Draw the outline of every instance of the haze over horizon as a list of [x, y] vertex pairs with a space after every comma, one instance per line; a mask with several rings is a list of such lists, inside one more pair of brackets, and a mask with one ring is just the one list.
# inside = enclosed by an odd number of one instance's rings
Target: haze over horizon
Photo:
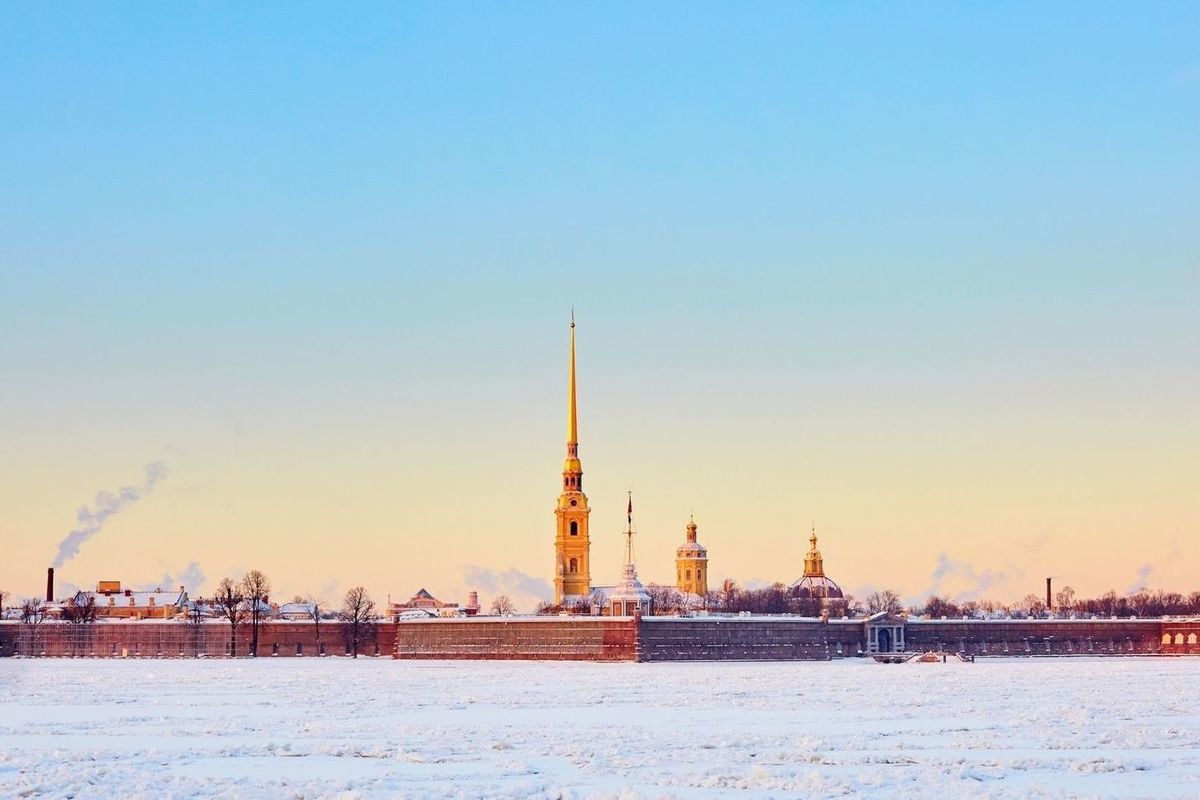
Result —
[[619, 574], [626, 489], [633, 489], [642, 578], [667, 583], [690, 511], [710, 552], [712, 583], [794, 581], [815, 523], [828, 574], [854, 594], [887, 587], [914, 601], [931, 592], [1010, 601], [1040, 591], [1047, 574], [1085, 596], [1140, 587], [1200, 590], [1200, 223], [1200, 8], [1193, 4], [882, 7], [702, 4], [478, 7], [360, 5], [335, 19], [317, 7], [176, 4], [0, 10], [0, 377], [0, 589], [36, 597], [65, 537], [81, 529], [57, 574], [62, 585], [187, 583], [202, 594], [224, 576], [262, 568], [281, 597], [365, 585], [380, 603], [426, 588], [439, 597], [552, 594], [554, 517], [564, 448], [568, 314], [578, 315], [580, 450], [590, 502], [593, 580], [604, 584]]

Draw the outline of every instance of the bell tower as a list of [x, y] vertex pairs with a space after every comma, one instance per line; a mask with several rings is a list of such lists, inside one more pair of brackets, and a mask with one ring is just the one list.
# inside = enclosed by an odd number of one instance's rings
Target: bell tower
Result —
[[587, 498], [582, 489], [582, 469], [578, 454], [578, 442], [576, 394], [575, 321], [572, 310], [570, 329], [568, 416], [566, 455], [563, 470], [563, 483], [555, 511], [556, 526], [555, 603], [561, 605], [591, 594], [590, 572], [590, 542], [588, 528], [589, 508]]
[[677, 580], [676, 588], [683, 592], [703, 597], [708, 591], [707, 581], [708, 559], [706, 548], [697, 542], [697, 525], [691, 516], [686, 527], [686, 540], [678, 549], [676, 558]]

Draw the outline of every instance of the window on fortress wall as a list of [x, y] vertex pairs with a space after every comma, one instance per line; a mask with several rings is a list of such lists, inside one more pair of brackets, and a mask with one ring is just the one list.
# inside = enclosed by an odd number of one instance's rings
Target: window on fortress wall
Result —
[[297, 657], [303, 655], [303, 648], [302, 643], [297, 642], [295, 648], [295, 653]]
[[578, 522], [573, 520], [570, 524], [570, 535], [575, 536], [578, 534]]
[[1193, 645], [1197, 644], [1198, 638], [1196, 633], [1190, 633], [1187, 638], [1187, 642], [1189, 645]]
[[1172, 638], [1171, 634], [1167, 633], [1168, 634], [1163, 634], [1162, 639], [1162, 644], [1166, 645], [1170, 645], [1172, 642]]

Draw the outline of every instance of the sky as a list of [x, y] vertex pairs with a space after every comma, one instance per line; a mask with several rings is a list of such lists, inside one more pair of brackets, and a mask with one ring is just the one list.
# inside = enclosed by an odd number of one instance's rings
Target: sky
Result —
[[852, 591], [1018, 600], [1052, 577], [1083, 595], [1140, 588], [1200, 590], [1200, 6], [1186, 3], [831, 4], [669, 2], [656, 4], [220, 4], [5, 5], [0, 22], [0, 590], [35, 596], [69, 532], [102, 523], [59, 568], [60, 587], [114, 579], [139, 587], [185, 583], [194, 594], [254, 567], [270, 575], [278, 597], [312, 593], [334, 600], [361, 583], [381, 602], [426, 588], [446, 601], [506, 592], [526, 607], [551, 594], [555, 502], [564, 452], [568, 315], [578, 316], [580, 450], [591, 507], [593, 580], [610, 583], [620, 572], [626, 489], [633, 491], [642, 579], [668, 582], [690, 512], [710, 553], [710, 575], [751, 585], [796, 579], [815, 524], [829, 575]]

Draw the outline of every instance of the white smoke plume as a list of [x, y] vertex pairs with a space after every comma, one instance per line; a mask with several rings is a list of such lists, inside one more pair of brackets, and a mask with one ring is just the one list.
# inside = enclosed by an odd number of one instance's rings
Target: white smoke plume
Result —
[[167, 591], [172, 590], [181, 585], [190, 593], [194, 595], [199, 595], [206, 581], [206, 576], [197, 561], [190, 561], [182, 570], [176, 573], [165, 572], [157, 584], [143, 583], [142, 587], [149, 588], [152, 584]]
[[1010, 583], [1010, 576], [1004, 572], [988, 569], [979, 569], [965, 560], [952, 559], [943, 551], [938, 557], [937, 563], [931, 575], [931, 584], [922, 596], [914, 599], [916, 604], [923, 605], [925, 600], [932, 595], [939, 595], [954, 602], [987, 599], [987, 592], [1004, 589]]
[[1147, 563], [1140, 566], [1137, 570], [1137, 577], [1134, 583], [1126, 590], [1126, 594], [1133, 594], [1147, 589], [1150, 577], [1157, 571], [1157, 566], [1153, 564]]
[[70, 531], [59, 544], [58, 552], [53, 564], [56, 569], [60, 568], [77, 555], [83, 543], [100, 532], [110, 517], [153, 491], [156, 484], [167, 476], [166, 464], [160, 460], [144, 466], [145, 481], [139, 486], [124, 486], [113, 493], [102, 491], [95, 498], [91, 506], [83, 506], [77, 512], [77, 527]]
[[475, 565], [466, 565], [464, 569], [464, 579], [469, 589], [478, 590], [485, 596], [481, 598], [481, 603], [487, 608], [487, 598], [502, 594], [508, 595], [518, 609], [532, 611], [541, 601], [553, 598], [553, 586], [543, 578], [531, 575], [515, 568], [502, 571], [497, 571]]

